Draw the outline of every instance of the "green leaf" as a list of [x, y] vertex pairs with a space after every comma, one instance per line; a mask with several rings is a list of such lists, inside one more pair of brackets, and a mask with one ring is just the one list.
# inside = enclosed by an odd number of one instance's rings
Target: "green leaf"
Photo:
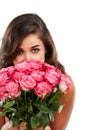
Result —
[[29, 104], [28, 107], [28, 113], [33, 111], [33, 108], [31, 104]]
[[26, 111], [25, 107], [21, 106], [16, 112], [17, 113], [15, 113], [18, 118], [23, 118], [21, 117], [26, 118], [24, 116], [26, 112]]
[[51, 109], [53, 111], [58, 111], [59, 106], [63, 104], [64, 103], [62, 103], [58, 101], [55, 101], [49, 105], [49, 109]]
[[[12, 114], [16, 112], [16, 109], [14, 108], [8, 108], [6, 109], [7, 108], [3, 109], [4, 110], [0, 112], [0, 116], [4, 116], [10, 117], [12, 115], [14, 115]], [[10, 116], [8, 116], [8, 115], [9, 115]]]
[[20, 121], [19, 118], [15, 117], [13, 118], [11, 118], [13, 124], [13, 128], [14, 127], [18, 125]]
[[37, 120], [37, 116], [35, 119], [35, 117], [31, 117], [30, 122], [31, 120], [31, 128], [34, 129], [40, 126], [41, 122], [38, 118]]
[[8, 108], [10, 112], [11, 111], [13, 112], [18, 111], [14, 108]]
[[44, 113], [49, 113], [50, 111], [50, 109], [44, 104], [40, 106], [40, 110]]
[[30, 118], [26, 121], [28, 123], [26, 124], [27, 130], [35, 130], [32, 128], [31, 127], [30, 123], [31, 125]]
[[64, 94], [60, 93], [55, 93], [57, 94], [53, 93], [52, 92], [50, 99], [48, 103], [48, 105], [54, 102], [59, 100], [62, 96]]
[[1, 100], [0, 102], [0, 107], [4, 106], [3, 105], [3, 102]]
[[3, 106], [3, 108], [9, 108], [13, 106], [15, 104], [15, 100], [11, 100], [13, 101], [6, 102]]
[[49, 121], [48, 114], [43, 113], [41, 117], [41, 126], [43, 126], [45, 128], [49, 123]]
[[42, 115], [42, 112], [40, 110], [35, 116], [35, 118], [40, 119]]
[[54, 121], [54, 114], [55, 113], [51, 112], [49, 114], [49, 119], [50, 121]]
[[61, 104], [59, 107], [58, 111], [60, 114], [64, 106], [64, 104]]
[[4, 111], [0, 112], [0, 116], [5, 116], [6, 114], [5, 110], [4, 112], [2, 112]]

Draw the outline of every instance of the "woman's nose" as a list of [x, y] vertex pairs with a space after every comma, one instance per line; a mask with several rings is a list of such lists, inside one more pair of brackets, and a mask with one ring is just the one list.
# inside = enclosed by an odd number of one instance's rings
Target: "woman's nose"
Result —
[[28, 52], [25, 56], [25, 60], [27, 60], [31, 59], [31, 56]]

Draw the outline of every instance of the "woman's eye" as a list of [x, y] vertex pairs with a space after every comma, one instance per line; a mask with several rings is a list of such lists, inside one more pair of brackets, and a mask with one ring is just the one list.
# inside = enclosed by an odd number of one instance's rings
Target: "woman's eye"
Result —
[[35, 48], [31, 50], [33, 51], [31, 52], [35, 53], [40, 52], [38, 51], [41, 49]]
[[20, 55], [24, 52], [22, 50], [18, 50], [17, 55]]

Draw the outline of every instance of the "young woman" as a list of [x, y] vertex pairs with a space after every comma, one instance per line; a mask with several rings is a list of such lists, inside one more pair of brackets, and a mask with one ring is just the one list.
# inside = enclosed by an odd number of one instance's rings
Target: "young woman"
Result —
[[[3, 37], [0, 52], [0, 68], [7, 67], [13, 65], [15, 65], [24, 61], [25, 60], [30, 59], [39, 60], [43, 62], [46, 62], [59, 68], [62, 72], [66, 74], [64, 66], [58, 61], [56, 49], [50, 33], [46, 25], [42, 19], [36, 14], [24, 14], [19, 16], [18, 16], [12, 20], [10, 24], [9, 24]], [[74, 83], [71, 88], [68, 91], [66, 95], [67, 97], [67, 99], [64, 97], [61, 98], [61, 101], [65, 104], [63, 109], [61, 113], [55, 112], [55, 120], [54, 122], [50, 122], [49, 127], [50, 125], [51, 130], [65, 130], [69, 121], [73, 107], [74, 103], [75, 92]], [[25, 130], [26, 128], [26, 123], [22, 122], [20, 125], [14, 128], [12, 126], [8, 129], [9, 128], [5, 128], [5, 130]], [[5, 117], [0, 117], [0, 129], [3, 126], [5, 126], [6, 122], [4, 118]], [[44, 129], [41, 127], [39, 128], [35, 129], [37, 130], [42, 130]], [[70, 77], [70, 76], [68, 77], [72, 80]]]

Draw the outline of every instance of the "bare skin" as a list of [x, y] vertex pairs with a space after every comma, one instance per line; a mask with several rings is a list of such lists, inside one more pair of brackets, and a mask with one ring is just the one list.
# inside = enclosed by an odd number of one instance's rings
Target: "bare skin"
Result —
[[61, 113], [55, 112], [55, 118], [54, 122], [51, 122], [50, 125], [52, 130], [65, 130], [68, 124], [72, 111], [74, 103], [75, 95], [75, 89], [72, 85], [72, 88], [67, 92], [66, 97], [64, 95], [61, 99], [61, 100], [64, 104], [64, 107]]
[[[5, 121], [4, 117], [0, 117], [0, 129], [2, 127], [5, 122]], [[2, 108], [0, 108], [0, 111], [2, 111]]]

